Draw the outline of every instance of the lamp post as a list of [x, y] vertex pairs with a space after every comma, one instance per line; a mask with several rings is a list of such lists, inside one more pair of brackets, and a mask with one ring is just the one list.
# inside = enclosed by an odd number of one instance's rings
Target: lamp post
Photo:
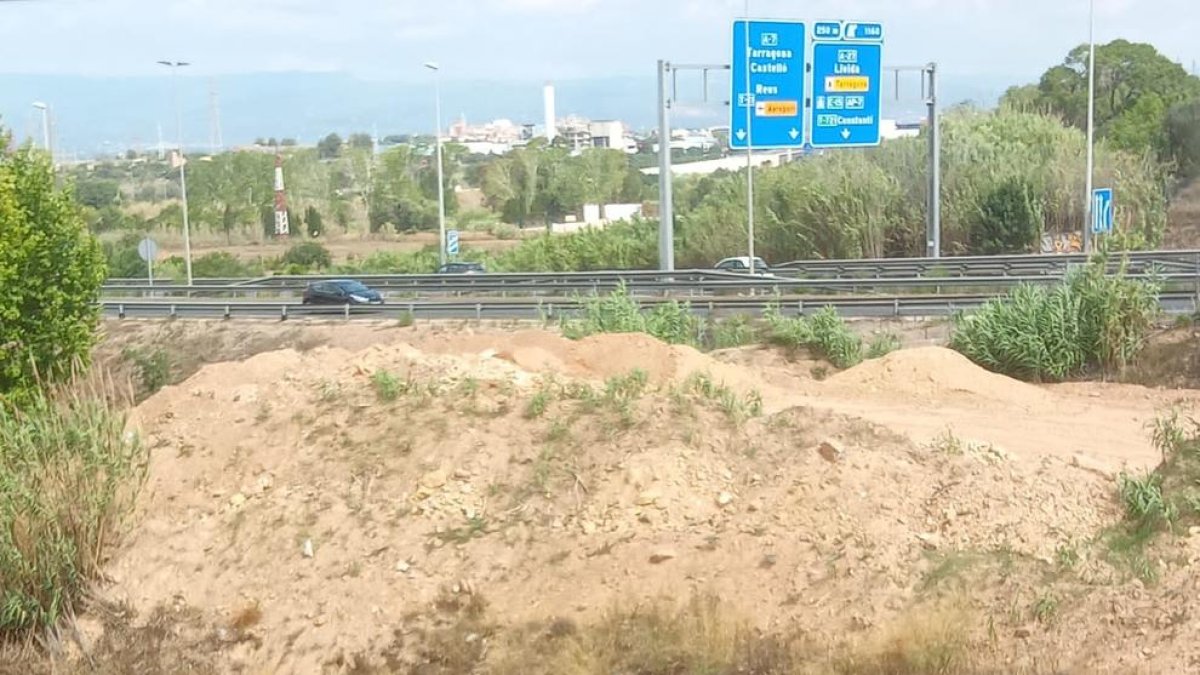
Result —
[[1093, 246], [1092, 226], [1093, 214], [1094, 149], [1095, 101], [1095, 42], [1094, 38], [1095, 18], [1095, 0], [1089, 0], [1089, 40], [1088, 95], [1087, 148], [1086, 172], [1085, 219], [1083, 230], [1083, 248], [1085, 253], [1090, 253]]
[[446, 243], [446, 218], [443, 169], [443, 151], [441, 135], [440, 69], [440, 67], [436, 62], [428, 62], [423, 66], [434, 73], [435, 99], [435, 121], [436, 127], [435, 131], [438, 195], [439, 221], [439, 265], [445, 265], [447, 256]]
[[190, 240], [190, 230], [187, 195], [184, 145], [182, 130], [182, 117], [178, 86], [177, 73], [179, 68], [191, 65], [187, 62], [162, 60], [158, 64], [171, 68], [171, 75], [174, 103], [176, 110], [178, 146], [179, 175], [181, 192], [182, 208], [182, 217], [184, 240], [186, 280], [188, 286], [193, 286], [192, 258]]
[[44, 148], [51, 157], [51, 161], [53, 164], [53, 151], [51, 146], [50, 113], [48, 104], [39, 101], [33, 103], [32, 106], [41, 112], [42, 122], [43, 140]]

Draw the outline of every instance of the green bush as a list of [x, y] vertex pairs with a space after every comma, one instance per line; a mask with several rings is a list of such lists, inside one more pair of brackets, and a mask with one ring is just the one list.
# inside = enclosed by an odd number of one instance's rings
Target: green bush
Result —
[[770, 343], [793, 349], [808, 348], [814, 356], [825, 358], [837, 368], [850, 368], [862, 362], [864, 351], [862, 338], [853, 332], [833, 307], [825, 307], [810, 318], [799, 316], [789, 318], [782, 315], [778, 306], [770, 306], [764, 315], [768, 328], [767, 338]]
[[0, 406], [7, 399], [18, 402], [37, 390], [41, 382], [54, 383], [69, 375], [74, 365], [87, 360], [94, 341], [98, 312], [96, 301], [106, 275], [104, 254], [98, 241], [88, 232], [70, 192], [57, 189], [49, 158], [41, 153], [21, 151], [7, 153], [8, 139], [0, 130]]
[[332, 257], [328, 249], [316, 242], [302, 242], [289, 248], [280, 261], [285, 266], [296, 266], [308, 270], [320, 270], [328, 268], [332, 265]]
[[689, 305], [673, 301], [657, 305], [646, 313], [636, 300], [630, 296], [626, 287], [623, 285], [611, 294], [585, 298], [580, 318], [562, 320], [562, 331], [569, 339], [578, 339], [599, 333], [645, 333], [672, 344], [698, 345], [702, 326], [701, 321], [693, 314]]
[[145, 475], [147, 450], [125, 432], [126, 419], [100, 396], [87, 393], [56, 401], [41, 393], [31, 396], [20, 411], [0, 406], [0, 638], [16, 637], [53, 626], [71, 613], [73, 605], [99, 575], [107, 548], [114, 542]]
[[260, 266], [245, 262], [228, 252], [218, 251], [204, 254], [196, 258], [193, 262], [193, 275], [197, 278], [232, 278], [260, 276], [262, 271]]
[[1009, 177], [983, 195], [979, 208], [978, 218], [971, 226], [971, 252], [976, 255], [995, 255], [1033, 252], [1040, 245], [1043, 217], [1035, 191], [1029, 179], [1024, 177]]
[[1127, 278], [1123, 269], [1114, 275], [1106, 275], [1107, 259], [1100, 257], [1081, 269], [1073, 271], [1062, 284], [1051, 288], [1040, 286], [1020, 286], [1002, 298], [991, 301], [974, 314], [957, 316], [950, 346], [985, 368], [1007, 375], [1034, 380], [1060, 380], [1079, 375], [1090, 369], [1112, 372], [1120, 370], [1133, 361], [1140, 352], [1158, 311], [1158, 287], [1155, 283]]

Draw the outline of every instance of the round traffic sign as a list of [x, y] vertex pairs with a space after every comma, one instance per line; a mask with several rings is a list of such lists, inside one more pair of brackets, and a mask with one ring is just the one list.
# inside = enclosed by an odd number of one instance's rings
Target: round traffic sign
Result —
[[148, 262], [157, 258], [159, 250], [156, 242], [152, 239], [147, 237], [141, 240], [138, 245], [138, 253], [142, 260]]

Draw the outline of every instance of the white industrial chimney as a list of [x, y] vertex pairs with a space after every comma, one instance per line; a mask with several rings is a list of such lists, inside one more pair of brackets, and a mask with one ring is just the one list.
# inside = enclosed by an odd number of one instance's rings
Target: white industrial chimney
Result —
[[548, 82], [544, 88], [544, 115], [545, 133], [547, 140], [552, 142], [558, 135], [556, 124], [555, 95], [555, 90], [553, 84]]

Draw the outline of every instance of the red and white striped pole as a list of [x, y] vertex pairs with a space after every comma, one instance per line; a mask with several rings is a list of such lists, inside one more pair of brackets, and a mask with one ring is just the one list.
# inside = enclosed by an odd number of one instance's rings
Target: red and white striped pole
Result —
[[275, 208], [275, 236], [280, 237], [289, 236], [290, 231], [285, 191], [284, 186], [282, 162], [282, 156], [277, 153], [275, 160], [274, 186], [275, 194], [274, 204]]

